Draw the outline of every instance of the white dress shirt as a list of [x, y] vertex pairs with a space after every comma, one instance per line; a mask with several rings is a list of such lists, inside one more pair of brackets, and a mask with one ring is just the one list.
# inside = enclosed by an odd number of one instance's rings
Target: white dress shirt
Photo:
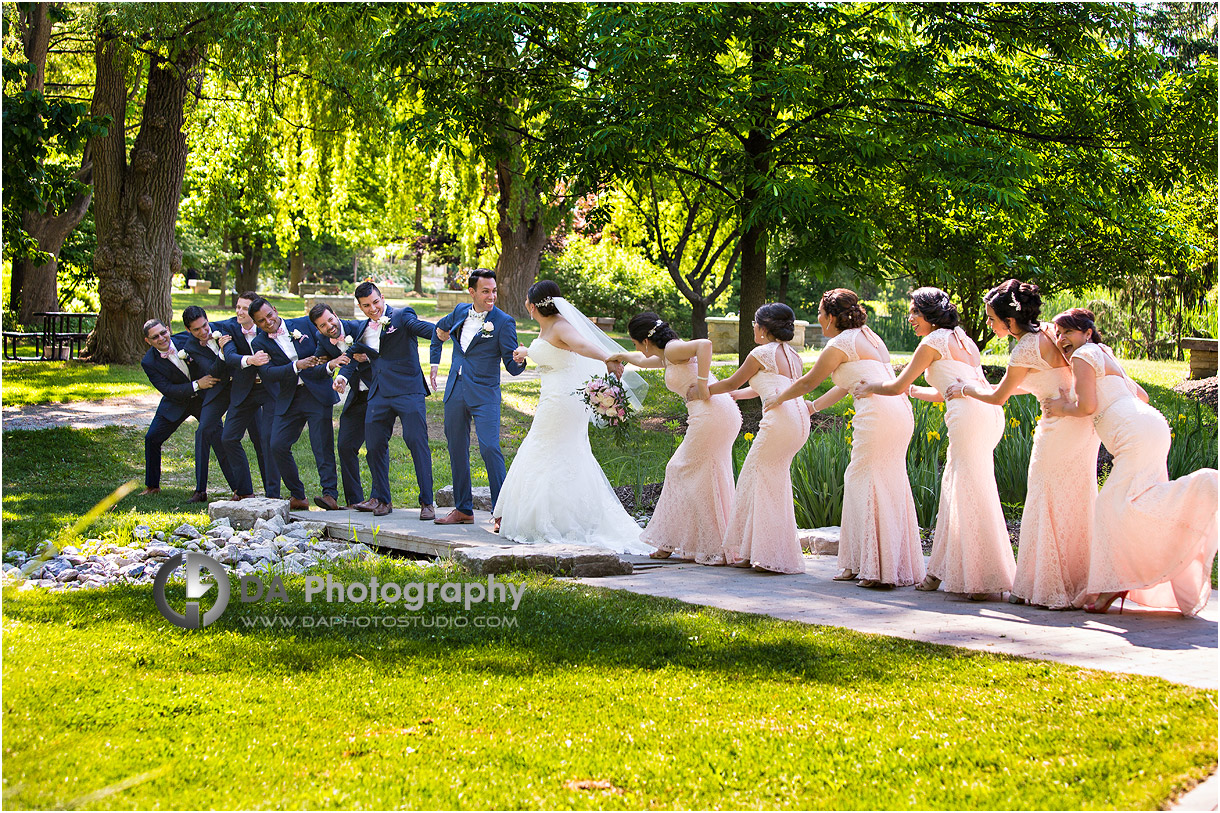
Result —
[[468, 312], [463, 327], [460, 338], [460, 346], [465, 354], [474, 337], [481, 331], [487, 316], [487, 312], [480, 313], [472, 307]]
[[[271, 337], [289, 358], [293, 364], [300, 359], [299, 357], [292, 338], [289, 332], [285, 331], [280, 335]], [[298, 386], [302, 384], [299, 372], [298, 370], [296, 378]]]

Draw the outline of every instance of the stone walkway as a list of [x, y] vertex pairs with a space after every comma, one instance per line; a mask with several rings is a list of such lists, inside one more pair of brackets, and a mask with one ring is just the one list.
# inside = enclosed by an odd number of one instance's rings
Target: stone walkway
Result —
[[975, 602], [945, 592], [923, 593], [907, 587], [882, 592], [831, 580], [838, 570], [835, 556], [806, 556], [806, 574], [793, 576], [771, 575], [747, 569], [712, 567], [626, 556], [638, 566], [634, 575], [581, 581], [591, 585], [677, 599], [687, 602], [807, 623], [849, 628], [864, 632], [1075, 665], [1100, 670], [1161, 677], [1169, 681], [1213, 690], [1219, 688], [1217, 624], [1220, 617], [1216, 591], [1204, 612], [1186, 620], [1176, 613], [1156, 612], [1128, 605], [1120, 616], [1116, 607], [1103, 616], [1074, 611], [1051, 611], [999, 601]]

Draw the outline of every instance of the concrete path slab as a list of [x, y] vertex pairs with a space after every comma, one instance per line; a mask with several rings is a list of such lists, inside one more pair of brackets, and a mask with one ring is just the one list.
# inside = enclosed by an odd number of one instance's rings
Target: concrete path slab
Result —
[[1103, 616], [1076, 611], [1051, 611], [999, 601], [975, 602], [945, 592], [923, 593], [908, 587], [882, 591], [860, 588], [853, 582], [835, 582], [831, 578], [838, 570], [835, 556], [807, 556], [805, 575], [771, 575], [755, 571], [626, 557], [636, 565], [636, 572], [629, 576], [580, 581], [597, 586], [677, 599], [687, 602], [807, 623], [849, 628], [857, 631], [1058, 662], [1100, 670], [1161, 677], [1172, 682], [1211, 689], [1219, 688], [1217, 623], [1220, 617], [1215, 590], [1204, 612], [1194, 618], [1182, 618], [1179, 614], [1147, 610], [1128, 603], [1120, 616], [1116, 607]]

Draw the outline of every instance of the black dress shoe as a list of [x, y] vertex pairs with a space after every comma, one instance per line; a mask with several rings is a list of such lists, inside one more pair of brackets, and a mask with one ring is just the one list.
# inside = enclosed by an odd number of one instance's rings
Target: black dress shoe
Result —
[[187, 501], [189, 503], [206, 503], [208, 500], [206, 492], [202, 491], [194, 491]]

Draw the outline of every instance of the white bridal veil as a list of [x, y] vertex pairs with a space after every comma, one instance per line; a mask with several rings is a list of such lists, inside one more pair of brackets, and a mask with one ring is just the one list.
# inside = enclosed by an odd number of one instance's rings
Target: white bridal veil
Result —
[[[553, 297], [552, 300], [559, 312], [578, 332], [582, 337], [596, 346], [602, 347], [610, 354], [622, 353], [625, 349], [606, 334], [563, 297]], [[649, 384], [635, 371], [625, 371], [621, 379], [627, 391], [628, 399], [635, 409], [639, 409], [648, 392]], [[604, 365], [601, 370], [595, 370], [592, 374], [604, 373]], [[592, 362], [600, 366], [601, 362]]]

